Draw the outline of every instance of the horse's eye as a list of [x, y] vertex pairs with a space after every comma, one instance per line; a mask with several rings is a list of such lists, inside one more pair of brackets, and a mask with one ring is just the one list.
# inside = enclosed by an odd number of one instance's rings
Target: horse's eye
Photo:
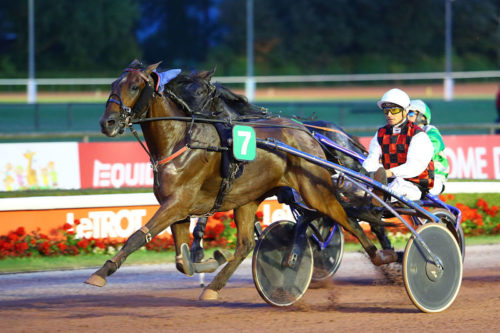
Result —
[[134, 84], [135, 85], [133, 85], [129, 88], [134, 92], [138, 91], [139, 90], [139, 86]]

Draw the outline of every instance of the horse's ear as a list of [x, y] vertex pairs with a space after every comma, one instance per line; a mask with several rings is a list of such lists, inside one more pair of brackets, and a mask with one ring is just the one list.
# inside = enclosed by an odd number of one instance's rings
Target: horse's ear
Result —
[[208, 81], [210, 81], [210, 80], [214, 74], [216, 70], [216, 65], [212, 70], [208, 71], [203, 71], [198, 73], [198, 77], [199, 77]]
[[138, 59], [134, 59], [129, 65], [128, 68], [140, 68], [144, 67], [143, 63], [139, 60]]
[[144, 71], [145, 74], [150, 75], [161, 63], [161, 61], [159, 62], [148, 66]]

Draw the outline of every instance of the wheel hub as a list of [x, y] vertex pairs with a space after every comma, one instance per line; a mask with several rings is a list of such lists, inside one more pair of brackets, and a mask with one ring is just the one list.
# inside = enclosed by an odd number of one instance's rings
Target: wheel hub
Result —
[[443, 273], [443, 269], [440, 268], [432, 262], [428, 261], [426, 263], [426, 274], [429, 279], [430, 280], [434, 282], [439, 280], [442, 277]]

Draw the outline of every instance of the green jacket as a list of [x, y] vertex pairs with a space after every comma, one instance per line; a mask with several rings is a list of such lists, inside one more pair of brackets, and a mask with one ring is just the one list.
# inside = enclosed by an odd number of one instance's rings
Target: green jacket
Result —
[[423, 126], [423, 128], [428, 135], [434, 147], [434, 154], [432, 159], [434, 162], [435, 169], [435, 173], [442, 175], [447, 179], [449, 172], [449, 164], [447, 159], [444, 153], [445, 145], [443, 141], [442, 137], [438, 129], [434, 126], [430, 125]]

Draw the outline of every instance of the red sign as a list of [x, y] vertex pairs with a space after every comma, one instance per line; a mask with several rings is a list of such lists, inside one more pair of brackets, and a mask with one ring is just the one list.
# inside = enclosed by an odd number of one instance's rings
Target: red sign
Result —
[[[141, 146], [136, 142], [108, 142], [106, 143], [79, 143], [79, 152], [81, 188], [110, 188], [133, 187], [153, 187], [153, 173], [150, 165], [149, 158]], [[442, 137], [447, 147], [445, 153], [448, 158], [450, 166], [449, 178], [492, 179], [500, 179], [500, 135], [449, 135]], [[368, 148], [371, 137], [359, 138], [363, 144]]]
[[449, 177], [461, 179], [463, 178], [482, 179], [500, 179], [500, 135], [472, 135], [464, 136], [452, 135], [443, 137], [446, 146], [445, 155], [447, 156], [450, 166], [450, 170]]
[[135, 142], [111, 142], [107, 143], [79, 143], [79, 155], [81, 186], [83, 188], [110, 188], [133, 187], [152, 187], [153, 183], [153, 175], [148, 156], [139, 143]]
[[[500, 135], [448, 135], [442, 137], [446, 146], [445, 153], [448, 159], [450, 167], [449, 178], [458, 179], [500, 179]], [[364, 137], [359, 139], [367, 148], [372, 137]]]

